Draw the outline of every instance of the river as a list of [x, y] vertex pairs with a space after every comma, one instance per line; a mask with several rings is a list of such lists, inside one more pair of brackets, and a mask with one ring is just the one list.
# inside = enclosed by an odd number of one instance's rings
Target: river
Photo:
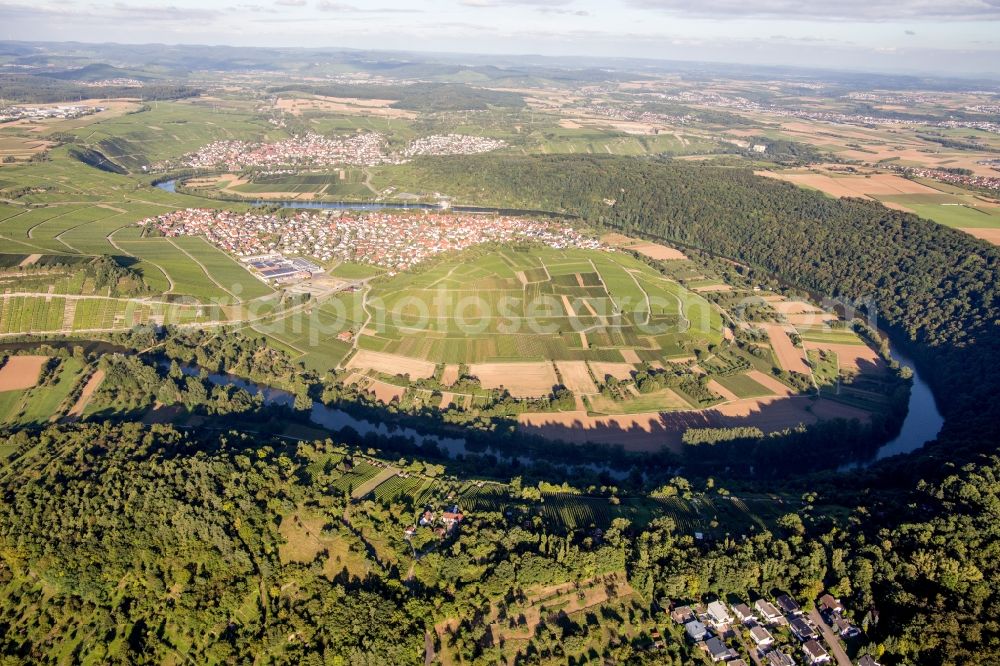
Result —
[[[354, 416], [342, 410], [330, 407], [314, 400], [309, 419], [315, 424], [334, 432], [351, 429], [363, 436], [373, 434], [383, 438], [402, 437], [410, 440], [422, 448], [428, 445], [436, 446], [438, 451], [446, 453], [450, 458], [471, 453], [484, 453], [470, 450], [464, 438], [422, 433], [413, 428], [390, 426], [381, 422], [377, 423]], [[294, 395], [284, 390], [263, 385], [225, 373], [208, 373], [207, 380], [217, 385], [238, 387], [252, 394], [260, 394], [265, 405], [293, 408], [295, 400]], [[592, 463], [575, 463], [566, 467], [584, 468], [595, 473], [604, 473], [612, 478], [620, 480], [626, 478], [629, 472], [606, 465], [599, 465]], [[507, 463], [517, 460], [523, 463], [535, 460], [532, 456], [524, 455], [512, 456], [491, 448], [488, 453]], [[197, 366], [181, 366], [181, 371], [187, 375], [196, 376], [201, 372]], [[168, 361], [161, 361], [165, 366]]]
[[913, 375], [907, 415], [903, 423], [899, 434], [896, 438], [880, 447], [873, 458], [869, 461], [847, 465], [845, 468], [853, 468], [867, 466], [874, 462], [896, 455], [913, 452], [937, 437], [944, 423], [944, 419], [937, 406], [936, 400], [929, 386], [919, 375], [916, 364], [896, 347], [890, 344], [891, 357], [912, 371]]
[[[547, 211], [459, 205], [449, 206], [438, 204], [391, 202], [303, 201], [219, 199], [206, 198], [206, 202], [229, 203], [238, 203], [256, 207], [273, 206], [290, 209], [314, 209], [367, 211], [382, 210], [414, 210], [437, 211], [451, 210], [455, 212], [473, 214], [495, 214], [513, 216], [522, 215], [570, 218], [574, 216]], [[157, 188], [170, 193], [176, 193], [177, 178], [156, 183]]]
[[[871, 459], [846, 463], [838, 469], [845, 472], [865, 467], [891, 456], [913, 452], [935, 438], [942, 428], [944, 421], [930, 387], [920, 376], [915, 363], [893, 346], [891, 352], [894, 359], [912, 370], [913, 376], [907, 415], [896, 438], [880, 447]], [[405, 437], [422, 447], [432, 443], [452, 457], [473, 453], [464, 438], [422, 433], [412, 428], [391, 427], [381, 422], [375, 423], [314, 401], [309, 419], [317, 425], [335, 432], [350, 428], [362, 435], [373, 434], [383, 437]], [[267, 405], [293, 407], [295, 398], [290, 392], [249, 381], [231, 374], [208, 374], [208, 380], [215, 384], [236, 386], [254, 394], [260, 394]], [[52, 341], [48, 342], [20, 342], [0, 344], [0, 352], [37, 348], [40, 344], [69, 349], [79, 345], [89, 353], [134, 353], [129, 349], [101, 341]], [[588, 463], [577, 465], [598, 473], [605, 472], [615, 478], [624, 478], [625, 472], [603, 465]], [[508, 462], [515, 460], [530, 461], [530, 456], [510, 456], [492, 449], [490, 453]], [[200, 372], [196, 366], [181, 367], [185, 374], [196, 375]]]
[[[937, 437], [944, 422], [930, 387], [919, 375], [915, 363], [894, 348], [891, 355], [903, 366], [910, 367], [913, 377], [907, 415], [896, 438], [880, 447], [871, 459], [846, 463], [838, 469], [844, 472], [866, 467], [877, 461], [896, 455], [913, 452]], [[384, 423], [376, 423], [355, 417], [342, 410], [331, 408], [317, 401], [313, 404], [309, 419], [314, 423], [335, 432], [349, 428], [363, 435], [374, 434], [384, 437], [405, 437], [422, 447], [431, 442], [452, 457], [469, 453], [466, 440], [462, 438], [423, 434], [412, 428], [389, 427]], [[228, 374], [208, 374], [208, 380], [215, 384], [236, 386], [253, 394], [260, 393], [267, 405], [294, 406], [294, 396], [287, 391], [257, 384]], [[606, 466], [589, 463], [578, 465], [599, 473], [603, 471], [616, 478], [624, 477], [623, 471]], [[516, 458], [491, 450], [492, 454], [509, 462]], [[187, 374], [196, 374], [199, 370], [194, 367], [181, 368]], [[532, 461], [532, 456], [517, 456], [523, 461]]]

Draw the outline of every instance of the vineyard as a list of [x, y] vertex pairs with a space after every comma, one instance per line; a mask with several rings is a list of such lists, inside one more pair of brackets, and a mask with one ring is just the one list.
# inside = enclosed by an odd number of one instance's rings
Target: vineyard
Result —
[[374, 492], [376, 501], [383, 503], [397, 502], [400, 498], [407, 497], [411, 498], [413, 506], [422, 506], [429, 499], [436, 484], [435, 480], [416, 475], [405, 476], [398, 474], [377, 486]]
[[373, 478], [378, 474], [384, 470], [364, 461], [356, 460], [350, 470], [344, 473], [331, 484], [331, 488], [341, 493], [348, 494], [352, 493], [360, 486]]

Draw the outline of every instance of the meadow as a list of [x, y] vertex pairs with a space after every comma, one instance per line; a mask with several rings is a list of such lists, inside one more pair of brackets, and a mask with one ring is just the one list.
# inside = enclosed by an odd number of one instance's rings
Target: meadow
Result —
[[0, 392], [0, 426], [13, 426], [43, 425], [57, 419], [72, 406], [68, 400], [71, 394], [84, 375], [85, 364], [76, 358], [64, 358], [60, 363], [53, 376], [43, 384], [22, 390], [6, 391]]

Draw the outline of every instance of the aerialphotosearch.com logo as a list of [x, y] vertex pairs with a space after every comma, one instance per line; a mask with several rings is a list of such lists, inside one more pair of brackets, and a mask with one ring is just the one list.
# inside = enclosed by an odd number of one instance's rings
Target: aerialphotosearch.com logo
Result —
[[[602, 287], [593, 287], [594, 295], [585, 296], [526, 292], [545, 287], [528, 285], [524, 294], [501, 291], [476, 291], [442, 287], [376, 294], [369, 284], [354, 284], [340, 291], [316, 297], [291, 290], [241, 302], [242, 285], [236, 283], [227, 289], [234, 297], [227, 299], [214, 299], [208, 304], [186, 297], [171, 300], [162, 323], [188, 328], [249, 324], [256, 332], [282, 340], [294, 339], [297, 347], [317, 347], [346, 332], [352, 338], [362, 335], [395, 339], [411, 336], [442, 338], [466, 338], [496, 336], [551, 336], [601, 334], [630, 331], [632, 340], [679, 333], [696, 340], [726, 327], [753, 330], [758, 323], [787, 323], [785, 314], [776, 310], [774, 300], [754, 294], [736, 298], [729, 292], [716, 295], [714, 300], [681, 288], [674, 294], [610, 295]], [[809, 307], [794, 312], [794, 326], [798, 329], [828, 328], [835, 318], [848, 322], [857, 319], [877, 330], [877, 308], [872, 297], [854, 300], [828, 297], [819, 301], [817, 308]]]

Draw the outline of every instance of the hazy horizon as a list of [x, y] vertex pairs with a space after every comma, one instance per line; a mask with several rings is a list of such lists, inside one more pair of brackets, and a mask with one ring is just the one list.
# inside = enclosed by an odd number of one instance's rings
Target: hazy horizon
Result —
[[799, 4], [787, 0], [709, 0], [698, 3], [676, 0], [430, 0], [405, 3], [400, 0], [337, 2], [326, 0], [261, 0], [256, 3], [221, 0], [180, 0], [170, 5], [136, 2], [59, 0], [36, 3], [0, 2], [0, 16], [6, 29], [0, 35], [3, 40], [135, 44], [204, 45], [289, 48], [333, 48], [450, 54], [647, 59], [789, 67], [877, 73], [996, 78], [1000, 52], [1000, 5], [982, 0], [929, 3], [921, 0]]

